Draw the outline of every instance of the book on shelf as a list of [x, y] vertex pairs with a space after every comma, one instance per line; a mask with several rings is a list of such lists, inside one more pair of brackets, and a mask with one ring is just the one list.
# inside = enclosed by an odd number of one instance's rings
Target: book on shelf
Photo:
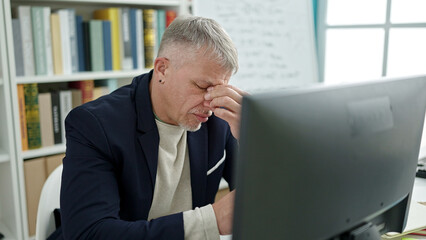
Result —
[[103, 71], [105, 70], [104, 61], [104, 51], [103, 42], [102, 35], [103, 37], [102, 30], [103, 26], [102, 25], [102, 21], [100, 20], [90, 20], [88, 26], [89, 36], [90, 48], [89, 46], [90, 52], [91, 71]]
[[110, 71], [113, 70], [112, 65], [112, 55], [111, 32], [111, 22], [106, 20], [105, 20], [103, 21], [102, 22], [103, 45], [104, 63], [104, 68], [106, 71]]
[[43, 7], [34, 7], [34, 6], [30, 8], [31, 10], [31, 21], [32, 25], [33, 43], [35, 67], [35, 71], [36, 75], [47, 75], [46, 49], [44, 29], [45, 24], [44, 21], [44, 11]]
[[121, 25], [121, 41], [120, 46], [122, 46], [121, 57], [121, 66], [122, 70], [129, 70], [133, 69], [132, 48], [131, 38], [130, 23], [130, 8], [126, 7], [124, 8], [120, 8], [119, 11], [121, 13], [120, 17]]
[[58, 154], [49, 156], [26, 160], [23, 162], [24, 168], [24, 173], [25, 187], [28, 219], [29, 235], [34, 235], [35, 233], [37, 213], [42, 189], [44, 184], [48, 177], [58, 166], [62, 164], [62, 160], [65, 156], [65, 154]]
[[158, 10], [157, 11], [157, 41], [156, 46], [157, 44], [157, 51], [155, 52], [158, 52], [158, 48], [160, 47], [161, 39], [166, 27], [166, 15], [165, 10], [161, 9], [160, 9]]
[[168, 27], [173, 21], [177, 16], [177, 15], [176, 11], [172, 10], [167, 10], [166, 13], [166, 27]]
[[14, 47], [15, 65], [15, 72], [16, 76], [23, 76], [25, 75], [24, 68], [24, 63], [22, 45], [21, 32], [20, 23], [19, 19], [12, 19], [12, 27], [14, 43]]
[[101, 9], [94, 11], [93, 15], [95, 20], [96, 19], [107, 20], [111, 22], [111, 33], [112, 55], [112, 60], [113, 70], [121, 70], [121, 66], [120, 35], [121, 30], [120, 29], [120, 24], [119, 19], [118, 8], [107, 8], [105, 9]]
[[144, 30], [143, 23], [143, 13], [141, 9], [136, 9], [136, 20], [135, 24], [136, 32], [136, 45], [135, 43], [136, 48], [135, 52], [137, 57], [137, 69], [142, 69], [145, 67], [144, 48], [144, 41], [143, 28]]
[[31, 14], [31, 6], [18, 6], [16, 10], [16, 14], [19, 20], [21, 32], [21, 37], [22, 43], [21, 41], [23, 56], [23, 63], [25, 76], [34, 76], [35, 74], [34, 52], [33, 47], [32, 27]]
[[93, 100], [95, 100], [107, 94], [109, 94], [109, 90], [107, 86], [95, 86], [93, 92]]
[[60, 30], [61, 42], [62, 60], [63, 74], [71, 74], [73, 69], [72, 65], [71, 52], [71, 47], [70, 28], [71, 28], [69, 20], [69, 15], [72, 13], [67, 9], [58, 9], [57, 12], [59, 16], [59, 22]]
[[79, 89], [81, 92], [82, 98], [82, 104], [92, 101], [93, 99], [94, 80], [83, 80], [85, 81], [80, 81], [70, 82], [69, 85], [70, 88]]
[[78, 58], [78, 63], [79, 65], [78, 70], [81, 72], [86, 70], [85, 68], [86, 64], [85, 59], [85, 46], [84, 41], [83, 22], [83, 17], [81, 16], [76, 16], [76, 30], [77, 38]]
[[78, 49], [76, 23], [76, 18], [75, 9], [71, 8], [67, 9], [68, 13], [69, 35], [70, 41], [70, 48], [71, 68], [71, 73], [75, 73], [79, 71], [79, 61], [78, 63], [79, 58], [78, 53]]
[[89, 22], [83, 22], [82, 25], [83, 34], [83, 38], [84, 52], [85, 65], [85, 69], [86, 71], [90, 71], [92, 70], [91, 51], [90, 46], [91, 48], [90, 37], [90, 27]]
[[59, 144], [63, 142], [62, 139], [62, 126], [60, 120], [61, 122], [61, 110], [59, 91], [55, 90], [50, 92], [51, 96], [51, 108], [52, 120], [53, 128], [54, 144]]
[[60, 28], [60, 23], [59, 14], [57, 13], [52, 13], [50, 17], [51, 19], [51, 32], [53, 63], [53, 68], [54, 74], [59, 75], [65, 73], [63, 72], [62, 55], [62, 48]]
[[153, 68], [153, 65], [155, 56], [154, 47], [155, 49], [156, 38], [154, 28], [154, 20], [155, 10], [153, 9], [143, 9], [143, 16], [144, 38], [144, 44], [145, 68]]
[[40, 148], [41, 146], [40, 118], [39, 114], [38, 91], [38, 87], [36, 82], [31, 84], [24, 84], [25, 109], [25, 113], [27, 125], [28, 147], [30, 149]]
[[37, 158], [35, 159], [27, 160], [23, 162], [24, 168], [24, 173], [26, 196], [27, 210], [29, 235], [35, 235], [37, 211], [42, 188], [47, 177], [46, 170], [45, 162], [45, 158]]
[[47, 178], [60, 164], [61, 166], [63, 159], [65, 156], [65, 154], [55, 154], [57, 155], [53, 155], [45, 157], [45, 164]]
[[129, 10], [129, 25], [131, 49], [132, 64], [132, 68], [134, 69], [138, 69], [138, 48], [137, 43], [138, 45], [137, 32], [136, 15], [137, 9], [131, 8]]
[[49, 92], [38, 93], [38, 98], [39, 108], [41, 139], [41, 143], [42, 147], [46, 147], [54, 145], [54, 134], [53, 130], [52, 111], [51, 93]]
[[[73, 101], [72, 96], [72, 90], [68, 89], [64, 90], [59, 91], [60, 106], [60, 118], [62, 143], [66, 143], [65, 134], [65, 119], [68, 114], [72, 109], [73, 108], [72, 101]], [[80, 105], [81, 103], [81, 92], [78, 97], [80, 100]], [[78, 92], [80, 91], [78, 90], [74, 90]]]
[[51, 19], [50, 14], [51, 16], [51, 11], [50, 7], [43, 7], [43, 15], [44, 33], [45, 49], [46, 59], [46, 63], [47, 75], [52, 75], [54, 74], [53, 65], [53, 52], [52, 48], [51, 29]]
[[22, 84], [18, 84], [17, 87], [18, 102], [19, 112], [20, 125], [21, 141], [22, 149], [23, 151], [28, 150], [28, 144], [27, 125], [25, 111], [25, 102], [24, 89], [24, 85]]
[[83, 100], [82, 91], [79, 89], [70, 89], [72, 98], [72, 108], [78, 107], [79, 106], [83, 104]]

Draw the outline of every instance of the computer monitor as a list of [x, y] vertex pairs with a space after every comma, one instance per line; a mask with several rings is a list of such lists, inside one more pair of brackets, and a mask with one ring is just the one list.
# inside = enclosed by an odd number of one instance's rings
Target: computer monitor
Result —
[[353, 84], [292, 89], [246, 96], [243, 101], [237, 176], [233, 234], [233, 240], [286, 239], [318, 240], [323, 239], [380, 239], [380, 234], [387, 232], [401, 232], [405, 225], [414, 181], [426, 106], [426, 77], [406, 77], [408, 78], [389, 79]]

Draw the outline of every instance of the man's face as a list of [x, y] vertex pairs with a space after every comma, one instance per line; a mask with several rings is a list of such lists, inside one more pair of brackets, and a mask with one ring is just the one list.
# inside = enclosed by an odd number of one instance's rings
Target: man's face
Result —
[[166, 76], [166, 82], [164, 86], [166, 91], [165, 98], [167, 119], [164, 119], [164, 121], [181, 126], [182, 127], [189, 131], [196, 131], [201, 128], [201, 123], [207, 121], [212, 112], [208, 107], [203, 106], [204, 101], [204, 96], [207, 92], [207, 88], [213, 86], [220, 85], [228, 83], [231, 75], [231, 72], [225, 70], [216, 63], [203, 56], [193, 58], [195, 60], [190, 60], [183, 64], [180, 68], [176, 69], [171, 65]]

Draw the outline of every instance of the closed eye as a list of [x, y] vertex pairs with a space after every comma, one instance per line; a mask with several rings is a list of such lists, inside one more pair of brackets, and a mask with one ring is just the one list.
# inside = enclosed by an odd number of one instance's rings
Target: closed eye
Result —
[[204, 87], [200, 86], [197, 84], [194, 85], [198, 86], [196, 87], [202, 90], [207, 90], [208, 87]]

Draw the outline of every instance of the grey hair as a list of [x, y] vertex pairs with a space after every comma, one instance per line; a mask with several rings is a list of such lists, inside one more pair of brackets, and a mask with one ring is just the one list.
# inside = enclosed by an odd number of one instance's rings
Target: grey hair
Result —
[[[175, 51], [179, 51], [179, 46], [186, 46], [185, 53], [197, 53], [201, 51], [206, 55], [214, 60], [222, 67], [234, 73], [238, 72], [238, 54], [236, 48], [228, 34], [225, 31], [215, 20], [196, 16], [180, 16], [173, 21], [164, 32], [158, 54], [159, 57], [165, 57]], [[185, 54], [174, 52], [180, 55], [176, 58], [182, 59]]]

